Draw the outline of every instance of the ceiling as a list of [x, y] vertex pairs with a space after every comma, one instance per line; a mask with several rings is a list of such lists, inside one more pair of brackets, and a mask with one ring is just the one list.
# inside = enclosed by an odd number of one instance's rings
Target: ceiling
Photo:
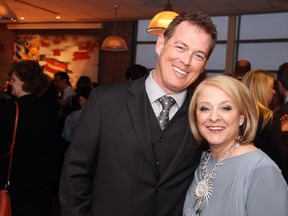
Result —
[[[157, 13], [163, 10], [168, 1], [164, 0], [79, 0], [6, 0], [7, 4], [14, 10], [18, 18], [25, 17], [25, 20], [20, 20], [20, 22], [30, 23], [43, 22], [47, 23], [54, 22], [104, 22], [113, 21], [114, 17], [114, 6], [118, 4], [117, 19], [119, 21], [146, 19], [150, 19]], [[243, 14], [261, 13], [288, 12], [288, 0], [196, 0], [169, 0], [173, 7], [173, 10], [179, 13], [187, 10], [206, 11], [210, 16]], [[56, 20], [55, 16], [61, 16], [61, 20]]]

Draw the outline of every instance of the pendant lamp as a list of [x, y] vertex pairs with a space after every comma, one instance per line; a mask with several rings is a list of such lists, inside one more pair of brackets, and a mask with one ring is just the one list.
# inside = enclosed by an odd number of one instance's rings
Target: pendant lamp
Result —
[[18, 21], [17, 17], [15, 13], [9, 6], [6, 2], [5, 0], [0, 0], [0, 23], [7, 23], [16, 22]]
[[164, 33], [170, 23], [170, 22], [179, 14], [173, 11], [172, 10], [172, 5], [170, 4], [170, 0], [168, 0], [167, 4], [165, 6], [164, 11], [160, 12], [153, 17], [146, 31], [150, 34], [156, 35], [160, 35]]
[[108, 36], [103, 42], [101, 48], [101, 50], [105, 51], [120, 52], [127, 51], [128, 49], [127, 45], [125, 41], [122, 37], [116, 35], [116, 27], [117, 11], [118, 7], [116, 4], [114, 7], [115, 11], [114, 22], [114, 28], [112, 34], [113, 35]]

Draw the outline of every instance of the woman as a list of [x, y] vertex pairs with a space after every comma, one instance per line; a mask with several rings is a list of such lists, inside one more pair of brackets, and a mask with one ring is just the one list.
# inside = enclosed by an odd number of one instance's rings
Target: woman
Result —
[[[19, 106], [19, 115], [13, 159], [12, 163], [9, 192], [11, 198], [12, 212], [13, 216], [24, 216], [22, 215], [36, 216], [51, 215], [51, 180], [52, 182], [51, 157], [49, 147], [49, 142], [50, 134], [53, 124], [53, 119], [52, 114], [49, 110], [35, 94], [44, 89], [47, 85], [47, 80], [40, 65], [35, 61], [30, 61], [14, 62], [9, 69], [8, 73], [11, 78], [10, 82], [12, 89], [12, 94], [16, 96], [16, 100]], [[15, 104], [9, 101], [0, 111], [0, 187], [4, 188], [6, 182], [9, 157], [8, 153], [10, 147], [14, 125], [15, 111]]]
[[277, 165], [263, 152], [252, 144], [257, 128], [257, 114], [256, 109], [249, 95], [248, 89], [239, 81], [234, 78], [226, 76], [217, 76], [204, 80], [196, 89], [190, 104], [189, 111], [189, 119], [192, 132], [199, 145], [208, 145], [210, 149], [202, 155], [201, 162], [195, 173], [194, 179], [187, 192], [183, 210], [183, 216], [193, 216], [197, 215], [206, 216], [216, 215], [227, 216], [269, 216], [273, 215], [282, 216], [288, 216], [288, 187]]
[[288, 138], [288, 133], [281, 132], [281, 123], [280, 116], [274, 115], [273, 111], [269, 109], [269, 105], [272, 101], [273, 96], [275, 92], [274, 87], [274, 77], [271, 73], [258, 69], [252, 70], [245, 74], [242, 81], [248, 88], [253, 99], [256, 104], [257, 112], [259, 119], [258, 127], [256, 135], [254, 142], [255, 146], [263, 151], [275, 161], [280, 168], [281, 169], [285, 169], [284, 164], [287, 163], [288, 157], [288, 146], [284, 145], [284, 140]]

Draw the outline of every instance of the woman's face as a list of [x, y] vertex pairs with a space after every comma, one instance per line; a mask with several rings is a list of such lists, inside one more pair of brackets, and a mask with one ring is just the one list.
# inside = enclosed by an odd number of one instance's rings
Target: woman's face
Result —
[[224, 91], [214, 86], [208, 85], [199, 93], [197, 100], [196, 113], [197, 123], [198, 129], [203, 138], [207, 141], [210, 146], [220, 145], [224, 147], [232, 145], [239, 134], [240, 125], [242, 125], [244, 120], [244, 116], [240, 114], [236, 106]]
[[15, 74], [16, 73], [12, 73], [11, 80], [10, 78], [10, 83], [12, 90], [12, 94], [16, 96], [16, 97], [20, 97], [26, 94], [28, 94], [24, 91], [23, 91], [22, 87], [24, 83], [24, 82], [19, 79]]

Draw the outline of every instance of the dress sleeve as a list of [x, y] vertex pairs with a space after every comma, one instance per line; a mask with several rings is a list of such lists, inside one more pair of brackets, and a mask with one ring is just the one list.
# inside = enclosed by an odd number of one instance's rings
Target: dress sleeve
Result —
[[265, 165], [257, 166], [255, 169], [249, 190], [248, 196], [247, 207], [247, 216], [271, 216], [275, 215], [280, 216], [288, 216], [288, 188], [286, 183], [278, 167], [272, 164], [267, 164]]

